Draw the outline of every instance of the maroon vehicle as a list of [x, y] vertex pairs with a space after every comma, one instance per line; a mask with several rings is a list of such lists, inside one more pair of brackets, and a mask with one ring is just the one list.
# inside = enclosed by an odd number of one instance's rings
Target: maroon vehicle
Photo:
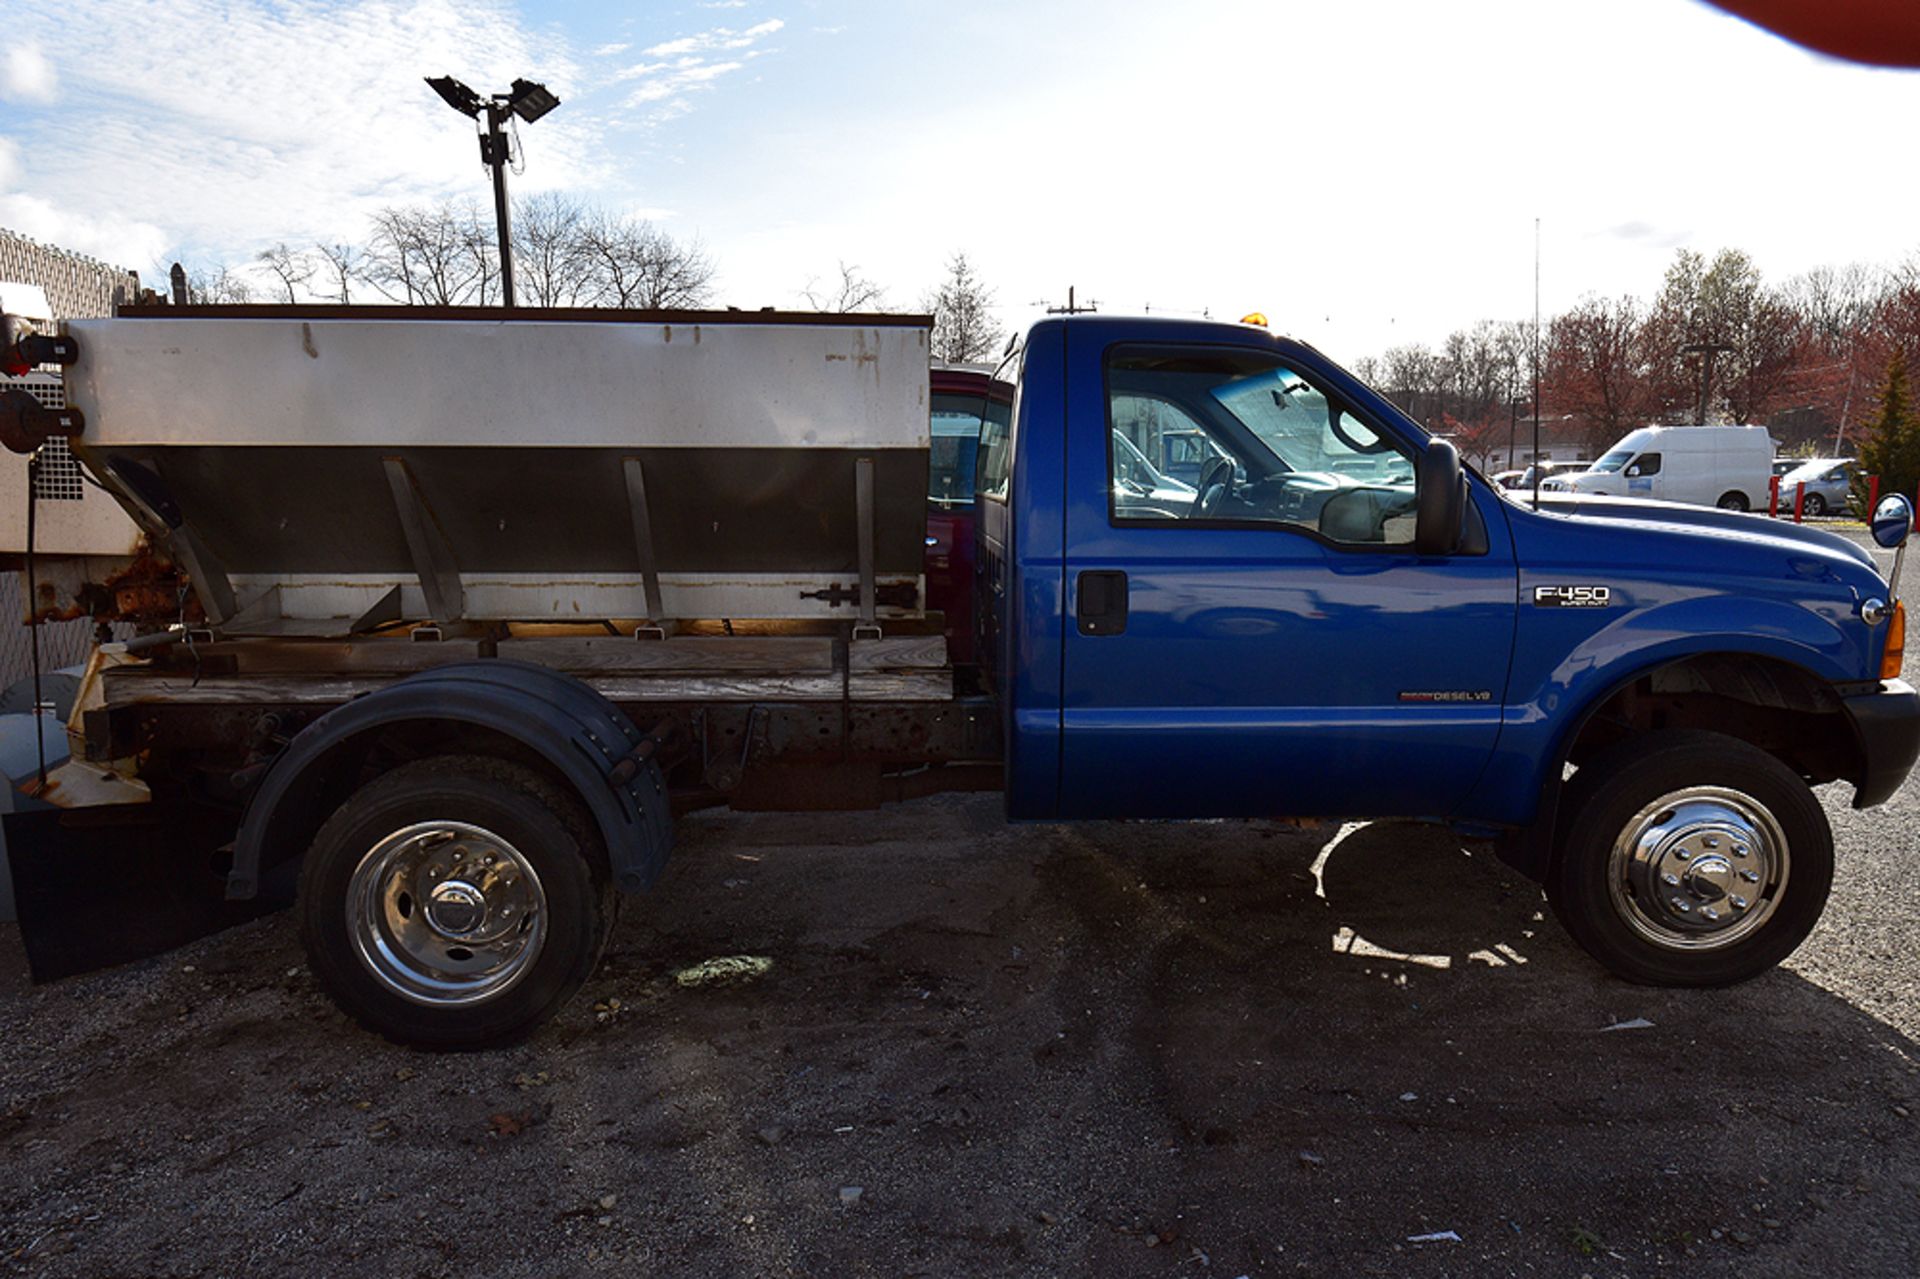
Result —
[[929, 608], [943, 611], [949, 651], [956, 666], [973, 660], [974, 507], [978, 445], [983, 424], [993, 422], [1005, 429], [1010, 420], [1013, 387], [980, 370], [950, 367], [930, 371], [932, 441], [925, 564]]

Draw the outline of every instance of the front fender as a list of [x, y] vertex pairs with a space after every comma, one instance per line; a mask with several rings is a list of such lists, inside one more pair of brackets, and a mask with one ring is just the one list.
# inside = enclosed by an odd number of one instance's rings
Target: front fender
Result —
[[1549, 666], [1542, 661], [1529, 676], [1527, 654], [1554, 652], [1554, 629], [1580, 624], [1546, 614], [1575, 615], [1582, 609], [1531, 609], [1523, 598], [1520, 644], [1498, 744], [1484, 775], [1458, 814], [1461, 820], [1527, 827], [1537, 820], [1543, 793], [1558, 781], [1570, 746], [1592, 713], [1610, 697], [1639, 678], [1682, 659], [1709, 654], [1746, 655], [1787, 663], [1830, 685], [1859, 679], [1868, 662], [1870, 631], [1853, 614], [1850, 599], [1792, 602], [1752, 596], [1701, 595], [1620, 613], [1573, 640]]
[[611, 702], [573, 676], [528, 663], [494, 659], [445, 666], [417, 674], [327, 713], [302, 730], [272, 764], [250, 801], [237, 838], [226, 896], [249, 899], [258, 893], [262, 869], [299, 858], [326, 817], [325, 798], [338, 790], [338, 769], [357, 766], [361, 749], [382, 730], [408, 722], [431, 721], [466, 725], [498, 733], [523, 745], [555, 769], [579, 793], [606, 847], [617, 886], [626, 892], [648, 889], [658, 876], [671, 849], [671, 814], [660, 769], [649, 761], [622, 785], [610, 779], [614, 766], [643, 742], [645, 736]]

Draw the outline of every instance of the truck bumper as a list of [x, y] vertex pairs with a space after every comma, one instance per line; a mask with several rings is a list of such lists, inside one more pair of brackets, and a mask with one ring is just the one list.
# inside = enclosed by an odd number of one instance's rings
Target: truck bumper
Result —
[[1900, 787], [1920, 756], [1920, 692], [1902, 680], [1883, 681], [1877, 691], [1842, 699], [1853, 726], [1860, 746], [1864, 767], [1855, 782], [1854, 808], [1865, 808], [1885, 801]]

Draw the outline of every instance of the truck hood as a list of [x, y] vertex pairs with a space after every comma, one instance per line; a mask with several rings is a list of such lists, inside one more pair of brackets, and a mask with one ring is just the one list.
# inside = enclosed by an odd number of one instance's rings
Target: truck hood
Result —
[[[1815, 549], [1849, 559], [1878, 575], [1877, 567], [1867, 549], [1836, 534], [1758, 515], [1678, 503], [1567, 492], [1542, 491], [1540, 510], [1617, 524], [1636, 522], [1664, 526], [1664, 531], [1692, 533], [1748, 543], [1757, 547]], [[1516, 494], [1516, 503], [1526, 510], [1530, 504]]]

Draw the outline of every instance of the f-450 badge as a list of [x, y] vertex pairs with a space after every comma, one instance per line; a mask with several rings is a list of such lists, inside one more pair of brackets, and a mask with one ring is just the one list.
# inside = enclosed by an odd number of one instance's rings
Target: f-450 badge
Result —
[[1611, 599], [1610, 587], [1603, 585], [1542, 585], [1534, 587], [1534, 603], [1540, 607], [1563, 608], [1603, 608], [1609, 606]]

